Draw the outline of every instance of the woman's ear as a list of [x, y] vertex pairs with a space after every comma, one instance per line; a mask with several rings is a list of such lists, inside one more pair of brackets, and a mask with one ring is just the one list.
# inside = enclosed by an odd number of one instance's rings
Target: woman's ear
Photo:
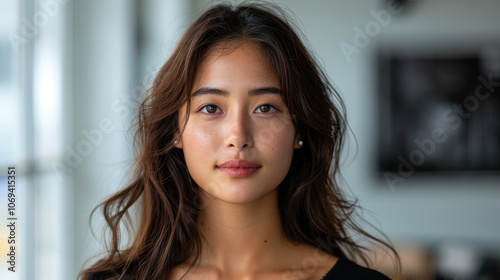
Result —
[[175, 139], [174, 142], [175, 147], [181, 149], [183, 148], [182, 143], [183, 142], [178, 139]]
[[182, 149], [183, 147], [181, 138], [179, 134], [180, 133], [175, 133], [174, 140], [174, 147], [179, 148], [177, 149]]
[[295, 138], [294, 149], [299, 149], [303, 147], [304, 143], [305, 142], [301, 139], [300, 135], [297, 135]]

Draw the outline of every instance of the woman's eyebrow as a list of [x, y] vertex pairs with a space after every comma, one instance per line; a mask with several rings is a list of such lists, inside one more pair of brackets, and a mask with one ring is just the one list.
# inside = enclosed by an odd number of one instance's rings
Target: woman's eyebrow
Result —
[[[191, 97], [202, 96], [200, 95], [209, 94], [226, 96], [230, 94], [226, 91], [221, 89], [209, 87], [203, 87], [199, 89], [192, 93]], [[254, 95], [267, 94], [271, 93], [272, 94], [279, 94], [280, 90], [276, 87], [265, 87], [252, 89], [248, 91], [248, 95], [250, 96]]]

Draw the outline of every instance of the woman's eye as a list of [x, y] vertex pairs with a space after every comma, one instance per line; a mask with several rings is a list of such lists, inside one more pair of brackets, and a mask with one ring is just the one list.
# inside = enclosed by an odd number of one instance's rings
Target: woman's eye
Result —
[[273, 111], [271, 110], [278, 110], [272, 105], [268, 104], [264, 104], [262, 105], [261, 105], [256, 109], [260, 110], [261, 113], [269, 113]]
[[[201, 107], [199, 111], [202, 111], [203, 113], [210, 114], [215, 114], [219, 112], [220, 110], [221, 109], [217, 106], [212, 104], [211, 104]], [[276, 107], [270, 104], [264, 104], [259, 106], [258, 106], [256, 110], [259, 113], [264, 113], [264, 114], [273, 112], [273, 110], [277, 110]]]
[[201, 111], [205, 110], [205, 113], [211, 114], [215, 114], [219, 108], [215, 105], [207, 105], [203, 106], [200, 110]]

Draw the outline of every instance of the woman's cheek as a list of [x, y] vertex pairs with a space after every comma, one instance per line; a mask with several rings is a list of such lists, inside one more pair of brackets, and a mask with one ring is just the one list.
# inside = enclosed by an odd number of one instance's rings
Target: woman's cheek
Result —
[[211, 143], [216, 135], [217, 130], [216, 126], [205, 123], [195, 122], [197, 123], [193, 123], [187, 127], [185, 132], [187, 140], [192, 146], [198, 148], [196, 149], [205, 148], [206, 146], [210, 146], [214, 145]]
[[294, 133], [294, 129], [293, 125], [289, 124], [285, 125], [280, 121], [276, 119], [272, 119], [274, 120], [269, 123], [268, 123], [264, 129], [262, 129], [262, 135], [265, 136], [268, 141], [272, 141], [273, 143], [278, 142], [284, 144], [290, 141], [291, 139], [293, 142]]

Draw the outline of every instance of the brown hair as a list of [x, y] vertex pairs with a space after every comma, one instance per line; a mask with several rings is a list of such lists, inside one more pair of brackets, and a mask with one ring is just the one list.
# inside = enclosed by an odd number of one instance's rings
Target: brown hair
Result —
[[[132, 275], [137, 279], [158, 279], [166, 276], [171, 269], [195, 255], [197, 260], [201, 251], [201, 238], [197, 226], [197, 217], [200, 209], [197, 186], [187, 170], [182, 150], [174, 148], [174, 137], [179, 131], [178, 112], [184, 103], [190, 104], [190, 95], [198, 66], [209, 49], [218, 43], [249, 41], [259, 43], [279, 80], [281, 96], [289, 111], [296, 130], [305, 142], [303, 148], [295, 150], [289, 172], [278, 188], [278, 203], [284, 230], [290, 240], [315, 246], [337, 257], [362, 258], [368, 266], [364, 248], [352, 238], [357, 233], [382, 244], [394, 252], [399, 263], [397, 254], [388, 243], [366, 232], [357, 225], [357, 204], [346, 199], [339, 185], [339, 165], [346, 129], [345, 108], [340, 97], [286, 18], [282, 9], [275, 6], [256, 4], [246, 4], [234, 7], [226, 4], [218, 4], [202, 14], [187, 30], [171, 56], [158, 73], [151, 88], [139, 109], [135, 141], [136, 147], [136, 161], [132, 183], [99, 205], [94, 211], [100, 207], [111, 233], [111, 239], [106, 257], [80, 273], [81, 279], [88, 279], [94, 272], [111, 271], [110, 276]], [[132, 227], [128, 211], [134, 205], [139, 205], [140, 217], [132, 239], [127, 248], [121, 249], [121, 224]]]

